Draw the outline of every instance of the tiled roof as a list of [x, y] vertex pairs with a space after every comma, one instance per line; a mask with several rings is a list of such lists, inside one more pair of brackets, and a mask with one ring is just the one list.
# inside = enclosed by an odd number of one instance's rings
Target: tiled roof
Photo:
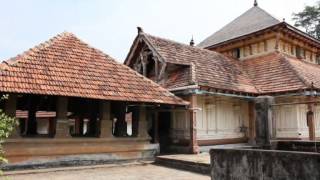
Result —
[[63, 33], [18, 56], [7, 61], [2, 62], [0, 66], [0, 92], [24, 93], [48, 95], [68, 96], [98, 99], [136, 102], [163, 103], [164, 104], [185, 104], [186, 102], [175, 96], [168, 91], [122, 64], [118, 63], [111, 57], [79, 40], [76, 36], [70, 33]]
[[243, 61], [243, 65], [247, 71], [255, 86], [260, 93], [269, 93], [282, 92], [293, 91], [310, 88], [313, 83], [314, 88], [320, 89], [320, 66], [318, 65], [309, 63], [290, 56], [279, 53], [272, 53], [258, 58], [250, 59]]
[[264, 94], [297, 91], [310, 88], [313, 83], [314, 88], [320, 89], [320, 65], [313, 64], [278, 52], [271, 53], [261, 56], [241, 61], [233, 59], [213, 51], [206, 50], [198, 47], [194, 47], [143, 33], [152, 46], [157, 52], [167, 63], [180, 64], [182, 68], [171, 74], [164, 87], [173, 88], [189, 85], [190, 81], [190, 72], [191, 64], [195, 64], [195, 83], [200, 86], [206, 86], [218, 89], [256, 94]]
[[[147, 34], [143, 33], [143, 34], [154, 48], [166, 62], [175, 64], [188, 65], [190, 66], [193, 63], [195, 67], [195, 80], [198, 85], [214, 87], [221, 89], [233, 90], [233, 91], [254, 93], [257, 92], [255, 88], [252, 84], [247, 74], [243, 72], [241, 65], [239, 61], [225, 56], [219, 53], [212, 51], [179, 43], [169, 40], [157, 37]], [[187, 76], [189, 77], [188, 81], [190, 81], [191, 74]]]
[[255, 6], [253, 7], [231, 22], [218, 31], [213, 34], [200, 43], [199, 44], [198, 46], [204, 48], [212, 46], [232, 39], [246, 35], [251, 33], [256, 32], [275, 25], [281, 23], [280, 21], [259, 7]]

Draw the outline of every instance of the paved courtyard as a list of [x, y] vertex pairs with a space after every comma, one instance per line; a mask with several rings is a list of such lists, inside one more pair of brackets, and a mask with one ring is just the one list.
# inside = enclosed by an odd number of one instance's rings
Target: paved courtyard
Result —
[[172, 179], [177, 180], [208, 180], [211, 178], [208, 176], [194, 173], [155, 165], [151, 164], [146, 164], [142, 165], [132, 165], [122, 166], [108, 167], [104, 167], [77, 169], [73, 168], [65, 170], [54, 171], [54, 170], [46, 172], [46, 170], [33, 171], [29, 173], [23, 174], [13, 174], [9, 176], [9, 179], [14, 180], [70, 180], [80, 179], [83, 180], [138, 180], [168, 180]]

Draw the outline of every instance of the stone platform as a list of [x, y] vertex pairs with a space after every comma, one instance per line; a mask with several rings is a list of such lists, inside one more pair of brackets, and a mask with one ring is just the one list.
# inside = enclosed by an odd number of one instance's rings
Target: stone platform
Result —
[[210, 155], [207, 153], [203, 153], [199, 154], [185, 154], [169, 155], [165, 155], [157, 156], [156, 159], [155, 163], [160, 165], [178, 169], [186, 170], [192, 172], [200, 173], [201, 174], [205, 174], [209, 175], [210, 173]]

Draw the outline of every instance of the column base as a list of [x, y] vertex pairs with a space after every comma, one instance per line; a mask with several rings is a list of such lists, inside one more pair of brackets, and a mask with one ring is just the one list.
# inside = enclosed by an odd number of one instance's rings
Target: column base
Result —
[[69, 126], [69, 122], [64, 120], [57, 120], [56, 129], [55, 139], [56, 138], [69, 138], [71, 137], [70, 132]]
[[101, 126], [100, 137], [103, 138], [111, 138], [113, 137], [112, 130], [112, 121], [110, 120], [102, 120], [101, 122]]
[[11, 133], [8, 138], [12, 139], [16, 139], [21, 137], [19, 133], [19, 128], [20, 127], [16, 126]]
[[190, 146], [190, 153], [195, 154], [199, 154], [200, 152], [200, 147], [198, 146]]

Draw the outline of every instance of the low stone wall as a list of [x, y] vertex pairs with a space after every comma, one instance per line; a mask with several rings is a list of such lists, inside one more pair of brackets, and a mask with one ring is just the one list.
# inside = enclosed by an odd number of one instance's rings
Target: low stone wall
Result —
[[251, 179], [256, 180], [272, 180], [276, 179], [287, 180], [320, 180], [320, 153], [302, 152], [296, 152], [272, 150], [248, 149], [210, 149], [211, 163], [211, 179], [216, 180], [247, 180]]
[[159, 144], [150, 144], [149, 139], [143, 138], [89, 138], [49, 139], [21, 139], [10, 139], [4, 144], [5, 156], [9, 161], [9, 164], [1, 165], [0, 168], [4, 170], [32, 169], [39, 168], [44, 168], [68, 166], [72, 166], [91, 165], [112, 163], [133, 161], [142, 160], [153, 160], [159, 151]]

